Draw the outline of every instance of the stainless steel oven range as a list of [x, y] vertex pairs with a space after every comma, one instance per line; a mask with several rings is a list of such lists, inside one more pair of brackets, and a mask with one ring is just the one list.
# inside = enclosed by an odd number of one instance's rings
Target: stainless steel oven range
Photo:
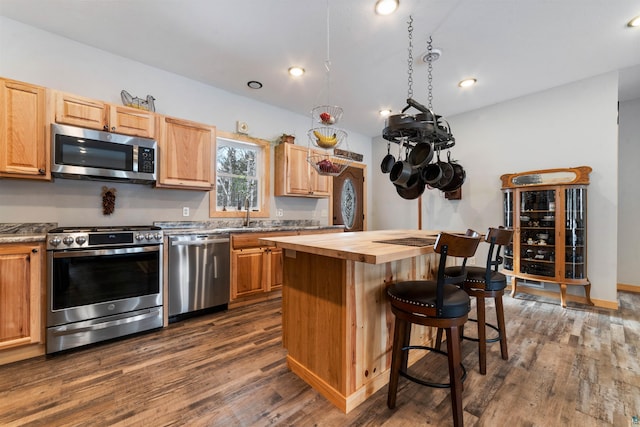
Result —
[[135, 333], [162, 327], [163, 319], [162, 270], [163, 254], [163, 233], [159, 227], [147, 226], [125, 226], [121, 227], [81, 227], [57, 228], [49, 231], [47, 237], [48, 293], [46, 352], [48, 354]]

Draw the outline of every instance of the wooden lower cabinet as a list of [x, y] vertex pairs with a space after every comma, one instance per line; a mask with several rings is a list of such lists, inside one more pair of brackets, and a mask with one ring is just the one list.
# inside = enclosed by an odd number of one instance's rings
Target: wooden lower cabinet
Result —
[[309, 234], [342, 232], [343, 229], [304, 230], [275, 232], [263, 232], [231, 234], [231, 286], [229, 307], [232, 308], [270, 299], [280, 297], [283, 283], [283, 253], [281, 249], [269, 245], [260, 241], [261, 238]]
[[266, 248], [258, 248], [244, 249], [232, 251], [232, 264], [236, 267], [232, 269], [232, 277], [231, 300], [236, 300], [246, 297], [258, 294], [267, 293], [282, 287], [282, 251], [276, 248], [268, 247]]
[[19, 360], [44, 354], [44, 343], [43, 332], [44, 328], [43, 293], [44, 264], [43, 259], [45, 252], [43, 244], [0, 244], [0, 364], [8, 363]]

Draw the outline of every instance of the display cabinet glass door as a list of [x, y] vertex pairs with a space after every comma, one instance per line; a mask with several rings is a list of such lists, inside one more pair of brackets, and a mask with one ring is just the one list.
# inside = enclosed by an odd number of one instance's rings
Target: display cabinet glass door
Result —
[[565, 192], [565, 278], [578, 280], [586, 278], [586, 213], [587, 195], [586, 188], [567, 188]]
[[[514, 201], [513, 199], [514, 195], [514, 191], [504, 191], [504, 204], [503, 208], [504, 216], [504, 226], [507, 228], [514, 229]], [[513, 264], [513, 253], [514, 247], [512, 241], [510, 244], [504, 247], [504, 259], [503, 268], [509, 271], [513, 271], [514, 267]]]
[[555, 249], [556, 207], [556, 190], [538, 190], [536, 191], [520, 191], [520, 232], [519, 236], [520, 260], [520, 273], [551, 278], [556, 277], [555, 261], [556, 253]]

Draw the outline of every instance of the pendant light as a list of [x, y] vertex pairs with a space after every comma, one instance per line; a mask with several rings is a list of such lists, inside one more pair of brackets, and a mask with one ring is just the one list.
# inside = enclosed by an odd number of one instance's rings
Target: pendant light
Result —
[[312, 126], [308, 132], [309, 146], [308, 163], [321, 175], [338, 176], [347, 168], [352, 161], [350, 157], [335, 154], [331, 151], [345, 143], [348, 152], [347, 133], [336, 126], [342, 118], [343, 111], [341, 107], [329, 104], [331, 77], [330, 47], [329, 0], [327, 0], [327, 19], [326, 23], [327, 39], [327, 56], [325, 62], [327, 104], [314, 107], [311, 112]]

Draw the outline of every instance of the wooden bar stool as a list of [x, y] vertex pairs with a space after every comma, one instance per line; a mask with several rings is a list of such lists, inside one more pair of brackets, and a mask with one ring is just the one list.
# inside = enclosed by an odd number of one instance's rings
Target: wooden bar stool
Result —
[[[460, 329], [466, 321], [470, 307], [470, 299], [467, 293], [457, 287], [466, 279], [466, 259], [474, 255], [481, 238], [440, 233], [435, 243], [435, 252], [441, 255], [436, 281], [430, 280], [397, 282], [388, 287], [387, 292], [395, 318], [395, 323], [387, 404], [390, 409], [395, 408], [399, 375], [419, 384], [432, 387], [450, 387], [454, 426], [463, 426], [462, 391], [463, 387], [462, 383], [465, 372], [461, 362]], [[408, 373], [408, 352], [414, 349], [431, 350], [448, 356], [449, 384], [435, 384], [413, 376]], [[410, 345], [411, 324], [417, 324], [445, 329], [447, 338], [447, 353], [442, 352], [431, 347]], [[464, 258], [458, 277], [445, 277], [446, 260], [448, 256]]]
[[[481, 374], [486, 374], [486, 344], [500, 341], [502, 359], [507, 360], [508, 356], [507, 341], [502, 297], [507, 284], [506, 277], [497, 270], [503, 259], [500, 254], [502, 247], [510, 244], [513, 234], [513, 230], [502, 228], [489, 228], [488, 232], [485, 237], [485, 241], [490, 244], [485, 268], [471, 266], [465, 268], [467, 273], [466, 279], [462, 284], [462, 288], [472, 297], [476, 297], [476, 307], [477, 319], [468, 319], [477, 323], [477, 332], [478, 338], [463, 336], [463, 339], [479, 342], [479, 369]], [[485, 302], [486, 298], [494, 298], [498, 326], [486, 323], [486, 315]], [[463, 267], [455, 267], [446, 267], [445, 276], [458, 277]], [[497, 332], [497, 337], [487, 339], [486, 328], [491, 328]], [[442, 336], [442, 331], [438, 330], [435, 347], [440, 348]]]

